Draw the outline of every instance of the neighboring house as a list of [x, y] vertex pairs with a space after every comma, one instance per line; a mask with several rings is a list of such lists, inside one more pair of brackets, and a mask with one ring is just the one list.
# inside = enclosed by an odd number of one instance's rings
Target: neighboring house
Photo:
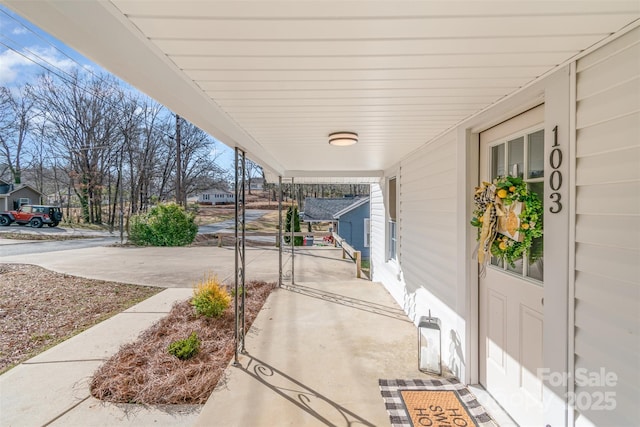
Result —
[[245, 186], [247, 190], [256, 191], [262, 191], [264, 188], [264, 179], [260, 178], [252, 178], [250, 183], [249, 185], [249, 180], [244, 181], [246, 182]]
[[301, 216], [303, 221], [308, 222], [328, 222], [333, 223], [333, 229], [352, 246], [356, 249], [360, 251], [363, 258], [369, 258], [369, 244], [370, 240], [369, 223], [369, 197], [362, 198], [306, 198], [304, 202], [304, 212]]
[[235, 202], [235, 194], [231, 192], [225, 190], [217, 189], [212, 189], [201, 193], [198, 197], [198, 204], [208, 205], [229, 204]]
[[317, 198], [307, 197], [304, 201], [303, 207], [303, 212], [301, 212], [301, 219], [306, 222], [336, 222], [334, 215], [354, 204], [355, 201], [360, 199], [348, 198]]
[[43, 194], [33, 187], [27, 184], [13, 184], [0, 180], [0, 211], [15, 210], [21, 206], [27, 204], [41, 204], [43, 199]]
[[369, 259], [370, 255], [370, 208], [369, 197], [355, 199], [352, 204], [345, 208], [334, 214], [334, 219], [337, 220], [337, 234], [343, 238], [352, 246], [357, 250], [361, 252], [362, 259]]

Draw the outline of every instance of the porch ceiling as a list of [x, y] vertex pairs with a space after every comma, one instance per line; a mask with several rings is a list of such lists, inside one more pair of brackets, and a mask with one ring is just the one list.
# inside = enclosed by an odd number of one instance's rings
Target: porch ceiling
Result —
[[[232, 147], [237, 146], [276, 175], [288, 177], [364, 179], [374, 177], [422, 145], [468, 117], [494, 103], [640, 17], [639, 1], [412, 1], [151, 1], [1, 0], [5, 5]], [[326, 142], [328, 133], [345, 130], [359, 133], [359, 142], [353, 147], [333, 147]]]

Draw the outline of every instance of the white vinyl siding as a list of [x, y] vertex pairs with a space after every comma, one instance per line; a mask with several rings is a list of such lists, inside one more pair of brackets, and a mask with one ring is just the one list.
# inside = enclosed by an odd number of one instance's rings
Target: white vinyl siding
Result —
[[[640, 414], [637, 402], [640, 391], [640, 270], [640, 29], [636, 29], [580, 60], [577, 65], [576, 146], [575, 309], [575, 369], [597, 372], [602, 368], [617, 375], [617, 386], [612, 388], [575, 385], [577, 399], [583, 398], [575, 419], [575, 426], [604, 425], [637, 425]], [[584, 406], [588, 397], [592, 398], [602, 391], [615, 391], [615, 411], [595, 410]]]
[[[460, 261], [457, 257], [458, 234], [466, 231], [457, 229], [457, 183], [459, 179], [456, 132], [450, 132], [413, 153], [403, 161], [395, 172], [371, 187], [371, 267], [373, 271], [373, 280], [381, 282], [414, 322], [429, 313], [440, 319], [442, 330], [448, 332], [442, 334], [442, 362], [456, 375], [464, 377], [467, 363], [461, 356], [461, 342], [465, 342], [465, 329], [455, 308], [459, 305], [458, 296], [458, 269]], [[388, 227], [385, 203], [389, 203], [387, 186], [392, 176], [396, 177], [399, 207], [397, 212], [398, 262], [387, 262], [384, 237]]]
[[385, 242], [385, 233], [386, 227], [385, 210], [383, 194], [383, 188], [378, 184], [372, 184], [370, 190], [370, 215], [371, 237], [371, 247], [370, 251], [372, 274], [376, 274], [376, 266], [384, 263], [386, 257]]
[[427, 288], [443, 302], [451, 307], [455, 307], [457, 266], [456, 257], [456, 188], [457, 182], [456, 159], [456, 134], [452, 132], [415, 153], [402, 163], [402, 180], [400, 200], [400, 216], [402, 223], [400, 239], [404, 275], [408, 291], [412, 292], [419, 288]]

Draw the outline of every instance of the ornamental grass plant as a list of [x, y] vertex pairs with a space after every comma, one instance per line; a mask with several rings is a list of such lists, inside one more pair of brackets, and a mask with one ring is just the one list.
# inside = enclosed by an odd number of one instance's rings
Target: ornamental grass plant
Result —
[[224, 312], [231, 302], [231, 297], [225, 288], [221, 284], [217, 277], [213, 275], [209, 275], [201, 282], [199, 282], [194, 292], [194, 297], [192, 298], [191, 303], [195, 309], [196, 314], [208, 317], [219, 317]]

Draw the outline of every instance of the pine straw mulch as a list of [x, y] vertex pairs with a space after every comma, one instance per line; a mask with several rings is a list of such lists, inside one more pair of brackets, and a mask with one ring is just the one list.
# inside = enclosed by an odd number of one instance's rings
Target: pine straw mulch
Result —
[[153, 295], [163, 290], [162, 288], [149, 287], [87, 279], [50, 271], [34, 265], [12, 264], [0, 264], [0, 373], [21, 362], [30, 358], [47, 349]]
[[[220, 380], [224, 371], [234, 354], [234, 336], [235, 328], [233, 304], [218, 318], [209, 318], [195, 315], [193, 308], [189, 300], [174, 304], [170, 313], [142, 334], [137, 341], [124, 346], [95, 373], [91, 383], [91, 394], [101, 400], [120, 403], [159, 404], [204, 404]], [[245, 317], [248, 330], [268, 296], [275, 287], [273, 283], [254, 281], [247, 283]], [[196, 332], [201, 341], [199, 353], [190, 359], [183, 361], [168, 353], [167, 348], [174, 341], [187, 338], [192, 332]]]

